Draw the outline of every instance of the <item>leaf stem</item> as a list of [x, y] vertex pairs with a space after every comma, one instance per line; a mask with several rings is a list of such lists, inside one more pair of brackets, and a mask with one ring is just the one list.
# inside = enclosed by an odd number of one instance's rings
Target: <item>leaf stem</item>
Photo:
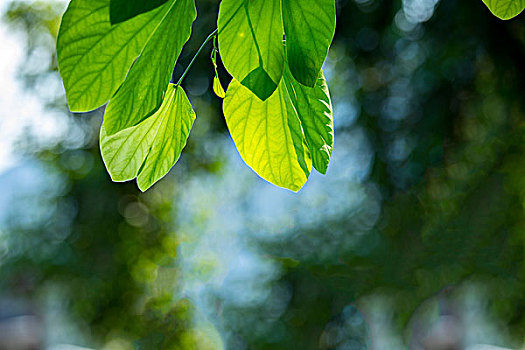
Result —
[[214, 38], [218, 31], [218, 27], [208, 36], [196, 53], [190, 62], [188, 66], [178, 81], [176, 85], [176, 88], [180, 86], [183, 80], [188, 73], [194, 62], [198, 56], [204, 48], [209, 41]]

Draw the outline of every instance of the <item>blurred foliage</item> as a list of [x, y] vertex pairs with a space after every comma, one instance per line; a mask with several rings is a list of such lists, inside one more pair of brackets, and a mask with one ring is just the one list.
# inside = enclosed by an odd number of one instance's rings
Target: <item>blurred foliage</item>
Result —
[[[238, 202], [226, 204], [245, 225], [241, 233], [249, 246], [257, 247], [263, 257], [277, 266], [278, 272], [260, 277], [267, 293], [264, 302], [242, 303], [234, 301], [235, 295], [208, 290], [210, 307], [205, 313], [220, 331], [227, 349], [374, 349], [374, 310], [379, 308], [385, 318], [392, 317], [396, 333], [404, 335], [404, 341], [415, 349], [421, 316], [438, 299], [455, 298], [471, 284], [481, 291], [491, 318], [504, 328], [511, 345], [522, 345], [525, 332], [524, 240], [525, 236], [525, 153], [524, 144], [525, 24], [519, 19], [504, 22], [494, 18], [478, 0], [428, 1], [338, 0], [338, 31], [325, 69], [332, 89], [336, 121], [336, 148], [359, 153], [341, 166], [357, 170], [358, 178], [328, 185], [337, 165], [331, 166], [317, 202], [305, 203], [311, 182], [295, 199], [302, 210], [285, 207], [286, 226], [275, 218], [278, 234], [265, 234], [273, 225], [262, 225], [251, 180], [232, 181], [239, 189]], [[183, 222], [187, 220], [195, 231], [220, 230], [209, 226], [207, 210], [223, 214], [215, 205], [227, 199], [219, 187], [228, 176], [224, 166], [229, 160], [223, 155], [225, 130], [219, 102], [211, 91], [213, 68], [206, 54], [201, 56], [188, 76], [185, 87], [199, 116], [182, 163], [160, 184], [144, 195], [131, 184], [112, 184], [104, 171], [96, 141], [101, 114], [67, 116], [70, 135], [81, 135], [73, 142], [65, 140], [46, 150], [34, 145], [30, 135], [21, 143], [57, 180], [52, 188], [13, 204], [7, 237], [9, 252], [0, 265], [0, 287], [11, 294], [37, 298], [50, 284], [60, 286], [68, 309], [95, 346], [112, 342], [132, 343], [139, 348], [205, 349], [202, 342], [221, 346], [213, 327], [199, 322], [195, 305], [182, 295], [184, 281], [178, 246], [189, 237]], [[20, 74], [29, 87], [35, 88], [56, 70], [54, 57], [44, 72], [31, 73], [33, 52], [53, 53], [53, 43], [37, 35], [56, 35], [59, 12], [53, 5], [13, 3], [6, 17], [9, 24], [27, 34], [27, 60]], [[206, 35], [215, 28], [217, 1], [198, 0], [199, 17], [191, 40], [173, 74], [178, 77]], [[47, 107], [65, 110], [64, 96], [53, 96]], [[202, 261], [198, 277], [209, 275], [215, 262]], [[190, 196], [196, 207], [186, 208], [176, 205], [183, 196]], [[192, 181], [205, 193], [191, 193]], [[348, 210], [345, 201], [355, 201], [354, 209]], [[438, 313], [447, 314], [442, 301]], [[33, 207], [50, 208], [43, 214]], [[221, 79], [226, 74], [219, 65]], [[280, 209], [282, 203], [269, 203]]]
[[[339, 2], [338, 31], [332, 54], [336, 72], [335, 78], [334, 90], [353, 85], [361, 113], [356, 124], [363, 127], [372, 140], [375, 157], [371, 179], [379, 185], [384, 206], [375, 226], [359, 233], [359, 219], [347, 213], [328, 222], [322, 221], [312, 227], [301, 227], [286, 239], [264, 244], [268, 253], [281, 258], [285, 272], [281, 278], [294, 292], [286, 311], [257, 337], [244, 328], [237, 329], [239, 335], [259, 348], [283, 349], [300, 348], [353, 349], [344, 337], [334, 337], [334, 343], [322, 345], [327, 323], [342, 317], [345, 305], [359, 302], [361, 297], [375, 293], [389, 296], [399, 330], [405, 327], [416, 309], [423, 301], [437, 294], [446, 286], [481, 280], [489, 292], [490, 310], [507, 325], [519, 345], [525, 332], [523, 257], [523, 170], [524, 140], [523, 136], [525, 72], [521, 67], [525, 59], [524, 21], [503, 23], [488, 16], [485, 9], [470, 1], [442, 1], [429, 23], [412, 24], [400, 10], [399, 2], [379, 1]], [[275, 343], [268, 335], [283, 327], [284, 336]], [[249, 314], [257, 324], [261, 310], [253, 310]], [[373, 210], [373, 203], [365, 204], [359, 211]], [[349, 76], [356, 80], [339, 82]]]
[[[98, 130], [102, 113], [98, 112], [66, 117], [67, 133], [77, 138], [73, 143], [61, 139], [51, 148], [41, 148], [34, 142], [30, 131], [20, 143], [26, 153], [33, 154], [47, 173], [52, 175], [51, 184], [36, 198], [18, 198], [18, 202], [9, 214], [7, 228], [11, 233], [4, 244], [10, 249], [0, 265], [0, 288], [5, 294], [30, 299], [40, 298], [49, 286], [57, 286], [67, 308], [81, 326], [87, 326], [83, 333], [98, 348], [105, 344], [110, 348], [121, 347], [177, 349], [220, 349], [216, 341], [206, 345], [213, 332], [194, 327], [193, 306], [190, 301], [179, 296], [181, 276], [177, 253], [179, 241], [169, 224], [176, 214], [171, 203], [176, 191], [171, 181], [146, 194], [139, 194], [133, 184], [113, 184], [105, 172], [98, 149]], [[57, 75], [54, 44], [60, 19], [62, 6], [57, 3], [35, 2], [12, 2], [4, 18], [12, 28], [24, 34], [27, 43], [26, 60], [20, 69], [20, 77], [28, 88], [36, 94], [49, 77]], [[65, 112], [64, 95], [54, 95], [47, 108]], [[199, 156], [194, 168], [215, 168], [217, 159], [211, 163]], [[45, 61], [50, 64], [34, 73], [30, 70]], [[42, 54], [51, 56], [43, 60]]]

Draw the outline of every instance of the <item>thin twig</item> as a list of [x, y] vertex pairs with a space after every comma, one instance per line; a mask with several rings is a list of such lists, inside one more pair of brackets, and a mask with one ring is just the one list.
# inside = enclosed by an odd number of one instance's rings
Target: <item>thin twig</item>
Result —
[[183, 80], [189, 71], [193, 64], [196, 59], [201, 52], [209, 41], [217, 34], [218, 30], [219, 29], [215, 29], [206, 39], [201, 46], [194, 56], [186, 69], [178, 81], [176, 85], [177, 87], [180, 86]]

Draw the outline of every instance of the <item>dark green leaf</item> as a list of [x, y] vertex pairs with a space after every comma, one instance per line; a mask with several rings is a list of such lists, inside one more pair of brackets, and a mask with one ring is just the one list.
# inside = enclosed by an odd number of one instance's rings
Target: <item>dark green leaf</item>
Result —
[[169, 0], [111, 0], [110, 9], [110, 18], [111, 24], [117, 24], [128, 20], [134, 17], [143, 13], [151, 11], [167, 2]]
[[243, 85], [256, 94], [261, 100], [265, 100], [272, 95], [276, 88], [276, 84], [264, 69], [261, 65], [259, 67], [250, 72], [241, 82], [242, 86]]

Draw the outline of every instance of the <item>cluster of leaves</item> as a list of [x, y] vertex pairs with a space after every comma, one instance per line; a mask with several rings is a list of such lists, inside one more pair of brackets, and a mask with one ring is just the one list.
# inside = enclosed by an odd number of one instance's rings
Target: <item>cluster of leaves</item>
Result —
[[[136, 179], [140, 190], [146, 190], [168, 173], [177, 161], [185, 145], [196, 115], [181, 85], [185, 73], [176, 85], [170, 83], [173, 70], [183, 47], [190, 37], [192, 25], [197, 15], [194, 0], [134, 0], [72, 0], [63, 18], [57, 45], [59, 69], [63, 79], [71, 112], [87, 112], [108, 103], [100, 136], [101, 152], [108, 171], [115, 182]], [[212, 86], [217, 95], [225, 98], [224, 113], [228, 127], [241, 156], [249, 166], [263, 178], [276, 185], [296, 191], [305, 184], [313, 167], [322, 173], [326, 173], [334, 142], [333, 116], [329, 92], [322, 70], [335, 30], [335, 2], [331, 0], [289, 0], [249, 1], [223, 0], [220, 5], [218, 28], [203, 45], [218, 35], [219, 51], [225, 67], [233, 78], [226, 94], [216, 73]], [[525, 8], [525, 0], [482, 0], [496, 16], [505, 19], [513, 18]], [[214, 46], [212, 61], [216, 70], [216, 50]]]
[[[181, 85], [185, 73], [176, 85], [169, 82], [181, 51], [191, 34], [192, 25], [197, 16], [194, 0], [125, 1], [121, 0], [72, 0], [63, 18], [57, 44], [59, 70], [63, 79], [69, 106], [72, 112], [83, 112], [95, 109], [107, 103], [100, 139], [101, 152], [108, 171], [114, 181], [126, 181], [136, 178], [140, 190], [146, 190], [165, 175], [177, 161], [185, 145], [195, 118], [195, 113]], [[279, 186], [297, 191], [306, 183], [313, 165], [320, 173], [326, 173], [334, 142], [332, 108], [328, 89], [322, 68], [335, 32], [335, 2], [331, 0], [288, 0], [250, 1], [222, 0], [220, 7], [217, 31], [211, 34], [203, 45], [218, 36], [218, 48], [225, 67], [234, 79], [225, 93], [216, 73], [213, 85], [218, 97], [224, 97], [224, 114], [233, 139], [243, 160], [263, 178]], [[211, 60], [216, 68], [216, 51], [214, 47]]]

